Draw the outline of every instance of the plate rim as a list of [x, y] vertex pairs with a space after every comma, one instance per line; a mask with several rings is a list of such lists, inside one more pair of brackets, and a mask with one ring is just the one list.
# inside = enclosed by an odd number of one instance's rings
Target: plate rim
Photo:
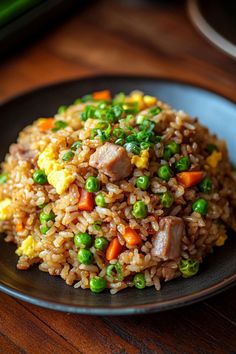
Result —
[[[159, 312], [172, 309], [190, 305], [204, 300], [214, 295], [216, 295], [234, 286], [236, 279], [236, 271], [235, 273], [208, 287], [194, 293], [176, 298], [171, 300], [167, 300], [160, 303], [152, 303], [140, 305], [109, 307], [107, 306], [95, 307], [88, 305], [84, 306], [76, 305], [60, 304], [56, 302], [48, 300], [44, 300], [34, 296], [29, 295], [0, 282], [0, 291], [17, 299], [47, 309], [78, 314], [97, 315], [101, 316], [128, 315], [135, 315], [139, 314]], [[236, 104], [236, 99], [235, 101], [225, 95], [205, 86], [184, 80], [160, 76], [136, 75], [118, 75], [101, 74], [99, 75], [92, 75], [81, 77], [77, 77], [73, 79], [62, 80], [55, 82], [38, 86], [32, 89], [29, 89], [4, 100], [0, 103], [0, 108], [12, 103], [12, 101], [19, 100], [38, 93], [43, 90], [47, 89], [50, 90], [56, 87], [66, 85], [77, 82], [85, 82], [108, 79], [112, 81], [117, 79], [144, 80], [163, 82], [188, 86], [212, 93], [225, 100], [233, 104]]]

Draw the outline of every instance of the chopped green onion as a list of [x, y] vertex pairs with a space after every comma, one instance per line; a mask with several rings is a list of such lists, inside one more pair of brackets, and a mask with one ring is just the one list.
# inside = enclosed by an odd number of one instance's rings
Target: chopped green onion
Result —
[[86, 95], [81, 98], [81, 102], [86, 103], [84, 102], [93, 101], [93, 98], [91, 94], [87, 94], [89, 95]]
[[58, 112], [56, 113], [61, 114], [62, 114], [67, 110], [67, 106], [63, 105], [58, 108]]
[[112, 135], [116, 138], [125, 138], [126, 136], [126, 134], [122, 128], [115, 128], [112, 133]]
[[146, 286], [146, 282], [145, 277], [143, 273], [138, 273], [134, 276], [133, 280], [134, 286], [138, 289], [144, 289]]
[[0, 184], [3, 184], [7, 182], [7, 174], [8, 173], [4, 172], [0, 175]]
[[52, 128], [53, 133], [54, 132], [58, 132], [56, 131], [66, 128], [68, 126], [67, 122], [66, 122], [62, 120], [56, 120], [54, 124], [54, 128]]
[[162, 110], [158, 105], [157, 107], [151, 108], [149, 111], [150, 114], [154, 116], [154, 115], [158, 115]]
[[141, 151], [140, 147], [136, 144], [133, 142], [128, 142], [130, 143], [126, 143], [124, 146], [128, 152], [130, 152], [136, 155], [139, 155]]
[[173, 141], [169, 143], [165, 146], [163, 156], [166, 161], [168, 160], [174, 155], [178, 153], [179, 153], [180, 148], [178, 144], [175, 142]]
[[113, 281], [122, 281], [124, 278], [121, 265], [118, 261], [117, 263], [108, 265], [106, 272], [107, 275], [112, 278]]
[[77, 141], [73, 143], [71, 147], [72, 152], [73, 151], [77, 151], [76, 150], [81, 147], [82, 143], [81, 141]]
[[120, 145], [124, 145], [125, 144], [125, 140], [122, 138], [118, 138], [115, 142], [115, 144]]

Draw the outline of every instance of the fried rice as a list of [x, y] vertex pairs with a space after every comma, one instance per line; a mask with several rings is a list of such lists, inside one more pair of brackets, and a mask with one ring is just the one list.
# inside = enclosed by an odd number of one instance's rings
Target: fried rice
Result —
[[17, 143], [11, 145], [2, 167], [0, 178], [0, 232], [7, 234], [5, 240], [16, 244], [18, 258], [17, 269], [26, 270], [34, 264], [39, 264], [39, 269], [54, 276], [60, 276], [69, 285], [98, 292], [108, 288], [112, 294], [128, 287], [142, 288], [152, 286], [159, 290], [162, 281], [168, 281], [180, 276], [189, 277], [196, 274], [206, 255], [213, 251], [214, 247], [223, 246], [227, 238], [227, 228], [236, 229], [236, 175], [229, 161], [226, 143], [220, 140], [198, 121], [182, 111], [175, 111], [167, 104], [152, 96], [146, 95], [136, 90], [127, 95], [121, 93], [111, 97], [108, 90], [81, 97], [68, 107], [62, 106], [54, 117], [40, 118], [20, 132]]

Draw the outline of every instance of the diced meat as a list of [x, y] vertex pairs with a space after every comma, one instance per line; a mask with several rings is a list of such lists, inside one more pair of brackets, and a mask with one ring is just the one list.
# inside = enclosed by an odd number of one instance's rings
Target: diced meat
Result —
[[12, 144], [10, 147], [10, 153], [15, 159], [19, 160], [23, 160], [32, 162], [36, 156], [37, 154], [37, 153], [31, 150], [27, 149], [24, 145], [20, 144]]
[[172, 216], [168, 216], [162, 218], [159, 224], [160, 228], [156, 235], [153, 239], [153, 247], [151, 252], [153, 256], [157, 256], [163, 260], [172, 259], [176, 259], [180, 257], [181, 245], [181, 240], [183, 235], [185, 231], [184, 223], [182, 219], [178, 217]]
[[91, 156], [89, 161], [89, 165], [100, 170], [114, 181], [116, 181], [126, 177], [131, 173], [132, 167], [130, 159], [124, 147], [116, 145], [112, 143], [107, 142], [102, 146], [97, 148], [97, 150]]

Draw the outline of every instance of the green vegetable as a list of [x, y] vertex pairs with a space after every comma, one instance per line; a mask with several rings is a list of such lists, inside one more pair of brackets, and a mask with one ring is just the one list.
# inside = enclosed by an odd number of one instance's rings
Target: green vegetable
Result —
[[106, 287], [106, 282], [105, 278], [104, 278], [97, 276], [92, 278], [91, 278], [89, 283], [90, 289], [93, 293], [99, 293], [103, 291]]
[[96, 195], [95, 200], [96, 205], [102, 207], [106, 207], [107, 204], [106, 204], [104, 196], [102, 193], [98, 193], [100, 194]]
[[39, 204], [38, 206], [41, 210], [42, 209], [48, 204], [46, 203], [41, 203], [43, 204]]
[[136, 186], [142, 190], [147, 190], [149, 188], [150, 184], [150, 179], [149, 177], [144, 175], [145, 176], [141, 176], [137, 178], [136, 182]]
[[68, 126], [67, 122], [66, 122], [62, 120], [56, 120], [54, 124], [54, 128], [52, 128], [52, 131], [55, 132], [62, 129], [66, 128]]
[[128, 143], [132, 142], [137, 143], [137, 134], [131, 134], [126, 137], [126, 142]]
[[145, 130], [143, 131], [149, 132], [149, 133], [153, 131], [156, 125], [157, 124], [148, 119], [145, 119], [141, 125], [140, 125], [139, 129], [142, 131]]
[[206, 149], [209, 154], [211, 154], [215, 151], [218, 151], [218, 149], [216, 145], [212, 144], [207, 144]]
[[166, 181], [170, 181], [169, 180], [173, 175], [173, 173], [171, 169], [168, 165], [164, 165], [160, 167], [158, 171], [158, 177]]
[[80, 118], [82, 121], [86, 121], [89, 118], [94, 118], [95, 114], [96, 107], [95, 109], [95, 107], [91, 105], [87, 105], [85, 108], [84, 112], [81, 113]]
[[86, 102], [93, 101], [93, 98], [91, 94], [87, 94], [89, 95], [86, 95], [81, 98], [81, 102], [85, 103]]
[[199, 270], [199, 264], [197, 261], [190, 259], [182, 259], [180, 262], [179, 267], [180, 272], [181, 270], [182, 275], [184, 278], [188, 278], [193, 276], [197, 274]]
[[99, 231], [101, 229], [102, 221], [98, 220], [94, 222], [93, 225], [93, 229], [97, 231]]
[[77, 151], [76, 150], [81, 147], [82, 143], [81, 141], [77, 141], [73, 143], [71, 147], [72, 152], [73, 151]]
[[148, 149], [153, 146], [153, 143], [149, 142], [141, 142], [140, 145], [141, 150], [145, 150]]
[[190, 161], [188, 157], [181, 157], [177, 162], [176, 160], [175, 167], [176, 171], [179, 172], [183, 172], [188, 170], [190, 166]]
[[89, 265], [90, 264], [93, 262], [93, 256], [91, 252], [88, 250], [83, 248], [79, 250], [78, 255], [78, 259], [81, 264]]
[[130, 143], [126, 143], [124, 146], [128, 152], [130, 152], [136, 155], [139, 155], [141, 151], [140, 147], [135, 143], [133, 142], [128, 142]]
[[46, 214], [46, 213], [42, 211], [39, 215], [40, 222], [41, 224], [45, 224], [48, 221], [54, 221], [55, 219], [55, 213], [54, 215], [53, 210], [52, 212], [51, 210], [49, 214]]
[[134, 286], [139, 289], [142, 289], [146, 287], [146, 282], [145, 277], [143, 273], [138, 273], [134, 276], [133, 280]]
[[58, 108], [58, 112], [56, 113], [61, 114], [62, 114], [67, 110], [67, 106], [63, 105]]
[[124, 145], [125, 144], [125, 140], [122, 138], [118, 138], [115, 142], [115, 144], [120, 145]]
[[62, 160], [64, 161], [68, 161], [72, 160], [74, 156], [74, 152], [70, 150], [69, 151], [64, 154], [63, 153]]
[[162, 110], [158, 105], [157, 107], [151, 108], [149, 111], [150, 114], [154, 116], [154, 115], [158, 115]]
[[192, 209], [193, 211], [198, 213], [202, 215], [206, 215], [208, 211], [208, 203], [205, 199], [201, 198], [197, 199], [192, 205]]
[[148, 209], [146, 204], [142, 201], [138, 201], [134, 203], [132, 213], [135, 218], [144, 218], [146, 217], [148, 213]]
[[173, 141], [169, 143], [165, 146], [164, 150], [163, 157], [166, 161], [168, 160], [174, 155], [178, 153], [179, 153], [179, 145], [175, 142]]
[[47, 177], [44, 171], [42, 170], [38, 170], [33, 173], [33, 178], [34, 182], [38, 184], [43, 185], [47, 183]]
[[113, 100], [113, 103], [117, 104], [121, 104], [124, 103], [126, 97], [124, 93], [122, 92], [121, 92], [117, 94]]
[[144, 120], [149, 118], [148, 117], [147, 115], [138, 115], [136, 119], [136, 123], [139, 125], [143, 124]]
[[89, 192], [97, 192], [99, 190], [100, 186], [99, 180], [95, 177], [92, 176], [88, 177], [85, 183], [85, 189]]
[[209, 179], [211, 178], [205, 177], [199, 184], [198, 186], [200, 191], [203, 193], [211, 193], [213, 185], [212, 181]]
[[174, 201], [174, 198], [172, 193], [168, 191], [164, 193], [163, 193], [160, 198], [161, 200], [161, 204], [166, 208], [170, 208], [172, 205]]
[[126, 134], [123, 129], [119, 128], [115, 128], [113, 131], [112, 135], [117, 138], [125, 138], [126, 136]]
[[117, 263], [108, 265], [106, 272], [106, 274], [114, 280], [117, 281], [122, 281], [124, 277], [123, 275], [122, 268], [121, 264], [118, 261]]
[[95, 241], [94, 245], [96, 249], [103, 251], [106, 249], [109, 243], [107, 239], [104, 237], [97, 237], [95, 240]]
[[0, 174], [0, 184], [3, 184], [7, 182], [7, 173], [3, 172], [4, 173]]
[[87, 248], [91, 247], [91, 246], [93, 242], [93, 238], [87, 233], [79, 233], [74, 236], [74, 243], [77, 247], [82, 248]]
[[156, 143], [160, 143], [162, 139], [162, 136], [158, 135], [155, 137]]
[[41, 233], [45, 235], [50, 228], [45, 224], [44, 224], [40, 226], [40, 229]]

